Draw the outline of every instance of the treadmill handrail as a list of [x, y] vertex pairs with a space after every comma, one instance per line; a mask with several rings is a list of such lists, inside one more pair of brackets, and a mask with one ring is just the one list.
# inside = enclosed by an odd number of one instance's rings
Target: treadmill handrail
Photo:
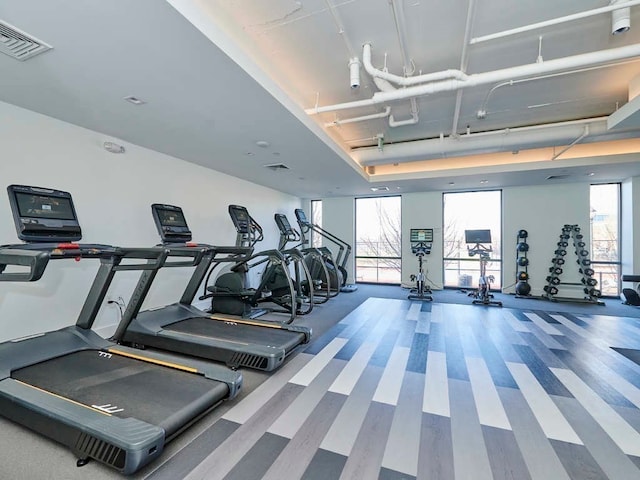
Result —
[[[45, 252], [13, 249], [2, 249], [0, 252], [0, 281], [7, 281], [30, 282], [39, 280], [42, 276], [48, 264], [49, 258], [49, 254]], [[21, 266], [29, 266], [29, 272], [6, 272], [4, 271], [8, 265]]]

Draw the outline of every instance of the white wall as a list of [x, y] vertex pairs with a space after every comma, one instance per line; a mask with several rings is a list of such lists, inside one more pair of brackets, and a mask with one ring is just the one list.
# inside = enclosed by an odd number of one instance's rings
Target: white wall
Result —
[[[83, 241], [89, 243], [107, 243], [125, 246], [150, 246], [158, 243], [159, 239], [151, 216], [150, 205], [157, 202], [182, 206], [196, 242], [226, 245], [235, 244], [235, 232], [227, 210], [229, 203], [244, 205], [265, 230], [265, 240], [258, 247], [264, 249], [277, 247], [278, 235], [273, 216], [277, 211], [291, 216], [300, 205], [300, 199], [115, 139], [117, 143], [125, 145], [126, 153], [122, 155], [109, 154], [102, 147], [103, 142], [111, 139], [104, 135], [0, 102], [0, 142], [3, 152], [0, 170], [4, 185], [23, 184], [54, 188], [71, 192], [83, 230]], [[83, 260], [79, 265], [74, 262], [52, 262], [41, 281], [31, 284], [3, 283], [0, 287], [0, 341], [55, 329], [74, 323], [98, 265], [97, 261]], [[160, 305], [177, 301], [190, 273], [190, 269], [169, 269], [161, 272], [145, 306]], [[0, 244], [18, 243], [7, 197], [0, 201]], [[121, 296], [127, 300], [138, 275], [125, 272], [117, 275], [109, 298]], [[115, 306], [104, 306], [96, 326], [102, 334], [110, 334], [119, 317]]]
[[[528, 242], [531, 248], [527, 254], [530, 262], [528, 269], [533, 295], [542, 295], [546, 279], [562, 228], [566, 224], [578, 224], [584, 236], [584, 241], [588, 246], [590, 241], [589, 229], [590, 223], [589, 210], [590, 200], [590, 184], [562, 184], [560, 185], [548, 185], [504, 188], [502, 198], [503, 210], [503, 285], [507, 287], [515, 283], [516, 272], [522, 268], [516, 266], [516, 234], [522, 228], [529, 232]], [[577, 280], [577, 264], [573, 249], [569, 247], [567, 251], [565, 271], [560, 280], [572, 282]], [[582, 297], [582, 292], [577, 292], [571, 287], [566, 287], [560, 291], [559, 296]], [[502, 289], [506, 292], [514, 292], [513, 287]]]
[[424, 257], [423, 265], [427, 278], [427, 283], [434, 289], [443, 289], [443, 252], [442, 235], [443, 205], [441, 192], [424, 192], [418, 193], [402, 194], [402, 284], [406, 286], [412, 285], [410, 275], [418, 273], [418, 258], [411, 253], [410, 236], [410, 228], [434, 228], [434, 239], [431, 254]]

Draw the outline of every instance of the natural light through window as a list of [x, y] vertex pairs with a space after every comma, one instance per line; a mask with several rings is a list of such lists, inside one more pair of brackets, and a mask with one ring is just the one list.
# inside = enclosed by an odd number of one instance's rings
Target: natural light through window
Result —
[[486, 274], [493, 276], [494, 280], [491, 285], [491, 289], [501, 289], [501, 191], [484, 191], [478, 192], [443, 193], [444, 211], [443, 228], [444, 264], [444, 281], [445, 287], [474, 288], [478, 285], [479, 275], [479, 261], [477, 256], [470, 257], [468, 253], [468, 246], [465, 242], [465, 230], [478, 230], [485, 229], [490, 230], [492, 243], [490, 256], [491, 260], [487, 265]]
[[401, 280], [401, 196], [366, 198], [356, 199], [356, 246], [355, 250], [356, 268], [356, 279], [360, 282], [400, 284]]
[[591, 185], [590, 192], [591, 259], [592, 267], [595, 272], [594, 277], [598, 282], [596, 288], [600, 289], [603, 296], [618, 296], [620, 292], [620, 244], [619, 240], [620, 224], [620, 184], [613, 184]]

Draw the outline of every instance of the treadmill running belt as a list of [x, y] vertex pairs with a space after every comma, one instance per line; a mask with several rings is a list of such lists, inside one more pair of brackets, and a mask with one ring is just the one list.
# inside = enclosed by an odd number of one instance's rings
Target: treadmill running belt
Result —
[[194, 317], [163, 327], [167, 330], [239, 343], [265, 345], [283, 348], [287, 353], [304, 341], [304, 335], [298, 332], [294, 332], [279, 328], [261, 327], [253, 325], [215, 320], [204, 317]]
[[14, 379], [46, 391], [123, 418], [132, 417], [163, 428], [168, 437], [184, 425], [228, 396], [228, 386], [224, 383], [207, 379], [203, 376], [95, 350], [85, 350], [76, 352], [13, 371], [11, 375]]

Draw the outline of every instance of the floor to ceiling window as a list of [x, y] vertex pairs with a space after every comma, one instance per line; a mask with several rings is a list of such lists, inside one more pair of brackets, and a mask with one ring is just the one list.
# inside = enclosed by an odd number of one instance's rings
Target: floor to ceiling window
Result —
[[618, 296], [620, 292], [620, 270], [621, 266], [620, 255], [620, 183], [609, 184], [591, 185], [590, 192], [590, 222], [591, 244], [590, 251], [592, 267], [595, 272], [594, 277], [598, 282], [597, 288], [601, 290], [603, 296]]
[[392, 196], [390, 197], [362, 198], [356, 199], [356, 231], [355, 254], [356, 280], [361, 282], [396, 284], [401, 284], [401, 196]]
[[[311, 223], [318, 226], [318, 227], [322, 228], [322, 200], [311, 200]], [[311, 247], [318, 248], [322, 246], [322, 236], [315, 232], [311, 230]]]
[[490, 230], [491, 236], [491, 248], [490, 259], [486, 268], [486, 276], [493, 276], [492, 289], [501, 289], [501, 191], [482, 191], [475, 192], [443, 193], [443, 200], [444, 287], [468, 288], [472, 289], [478, 285], [480, 266], [478, 256], [469, 256], [468, 249], [474, 245], [467, 245], [465, 241], [465, 230]]

